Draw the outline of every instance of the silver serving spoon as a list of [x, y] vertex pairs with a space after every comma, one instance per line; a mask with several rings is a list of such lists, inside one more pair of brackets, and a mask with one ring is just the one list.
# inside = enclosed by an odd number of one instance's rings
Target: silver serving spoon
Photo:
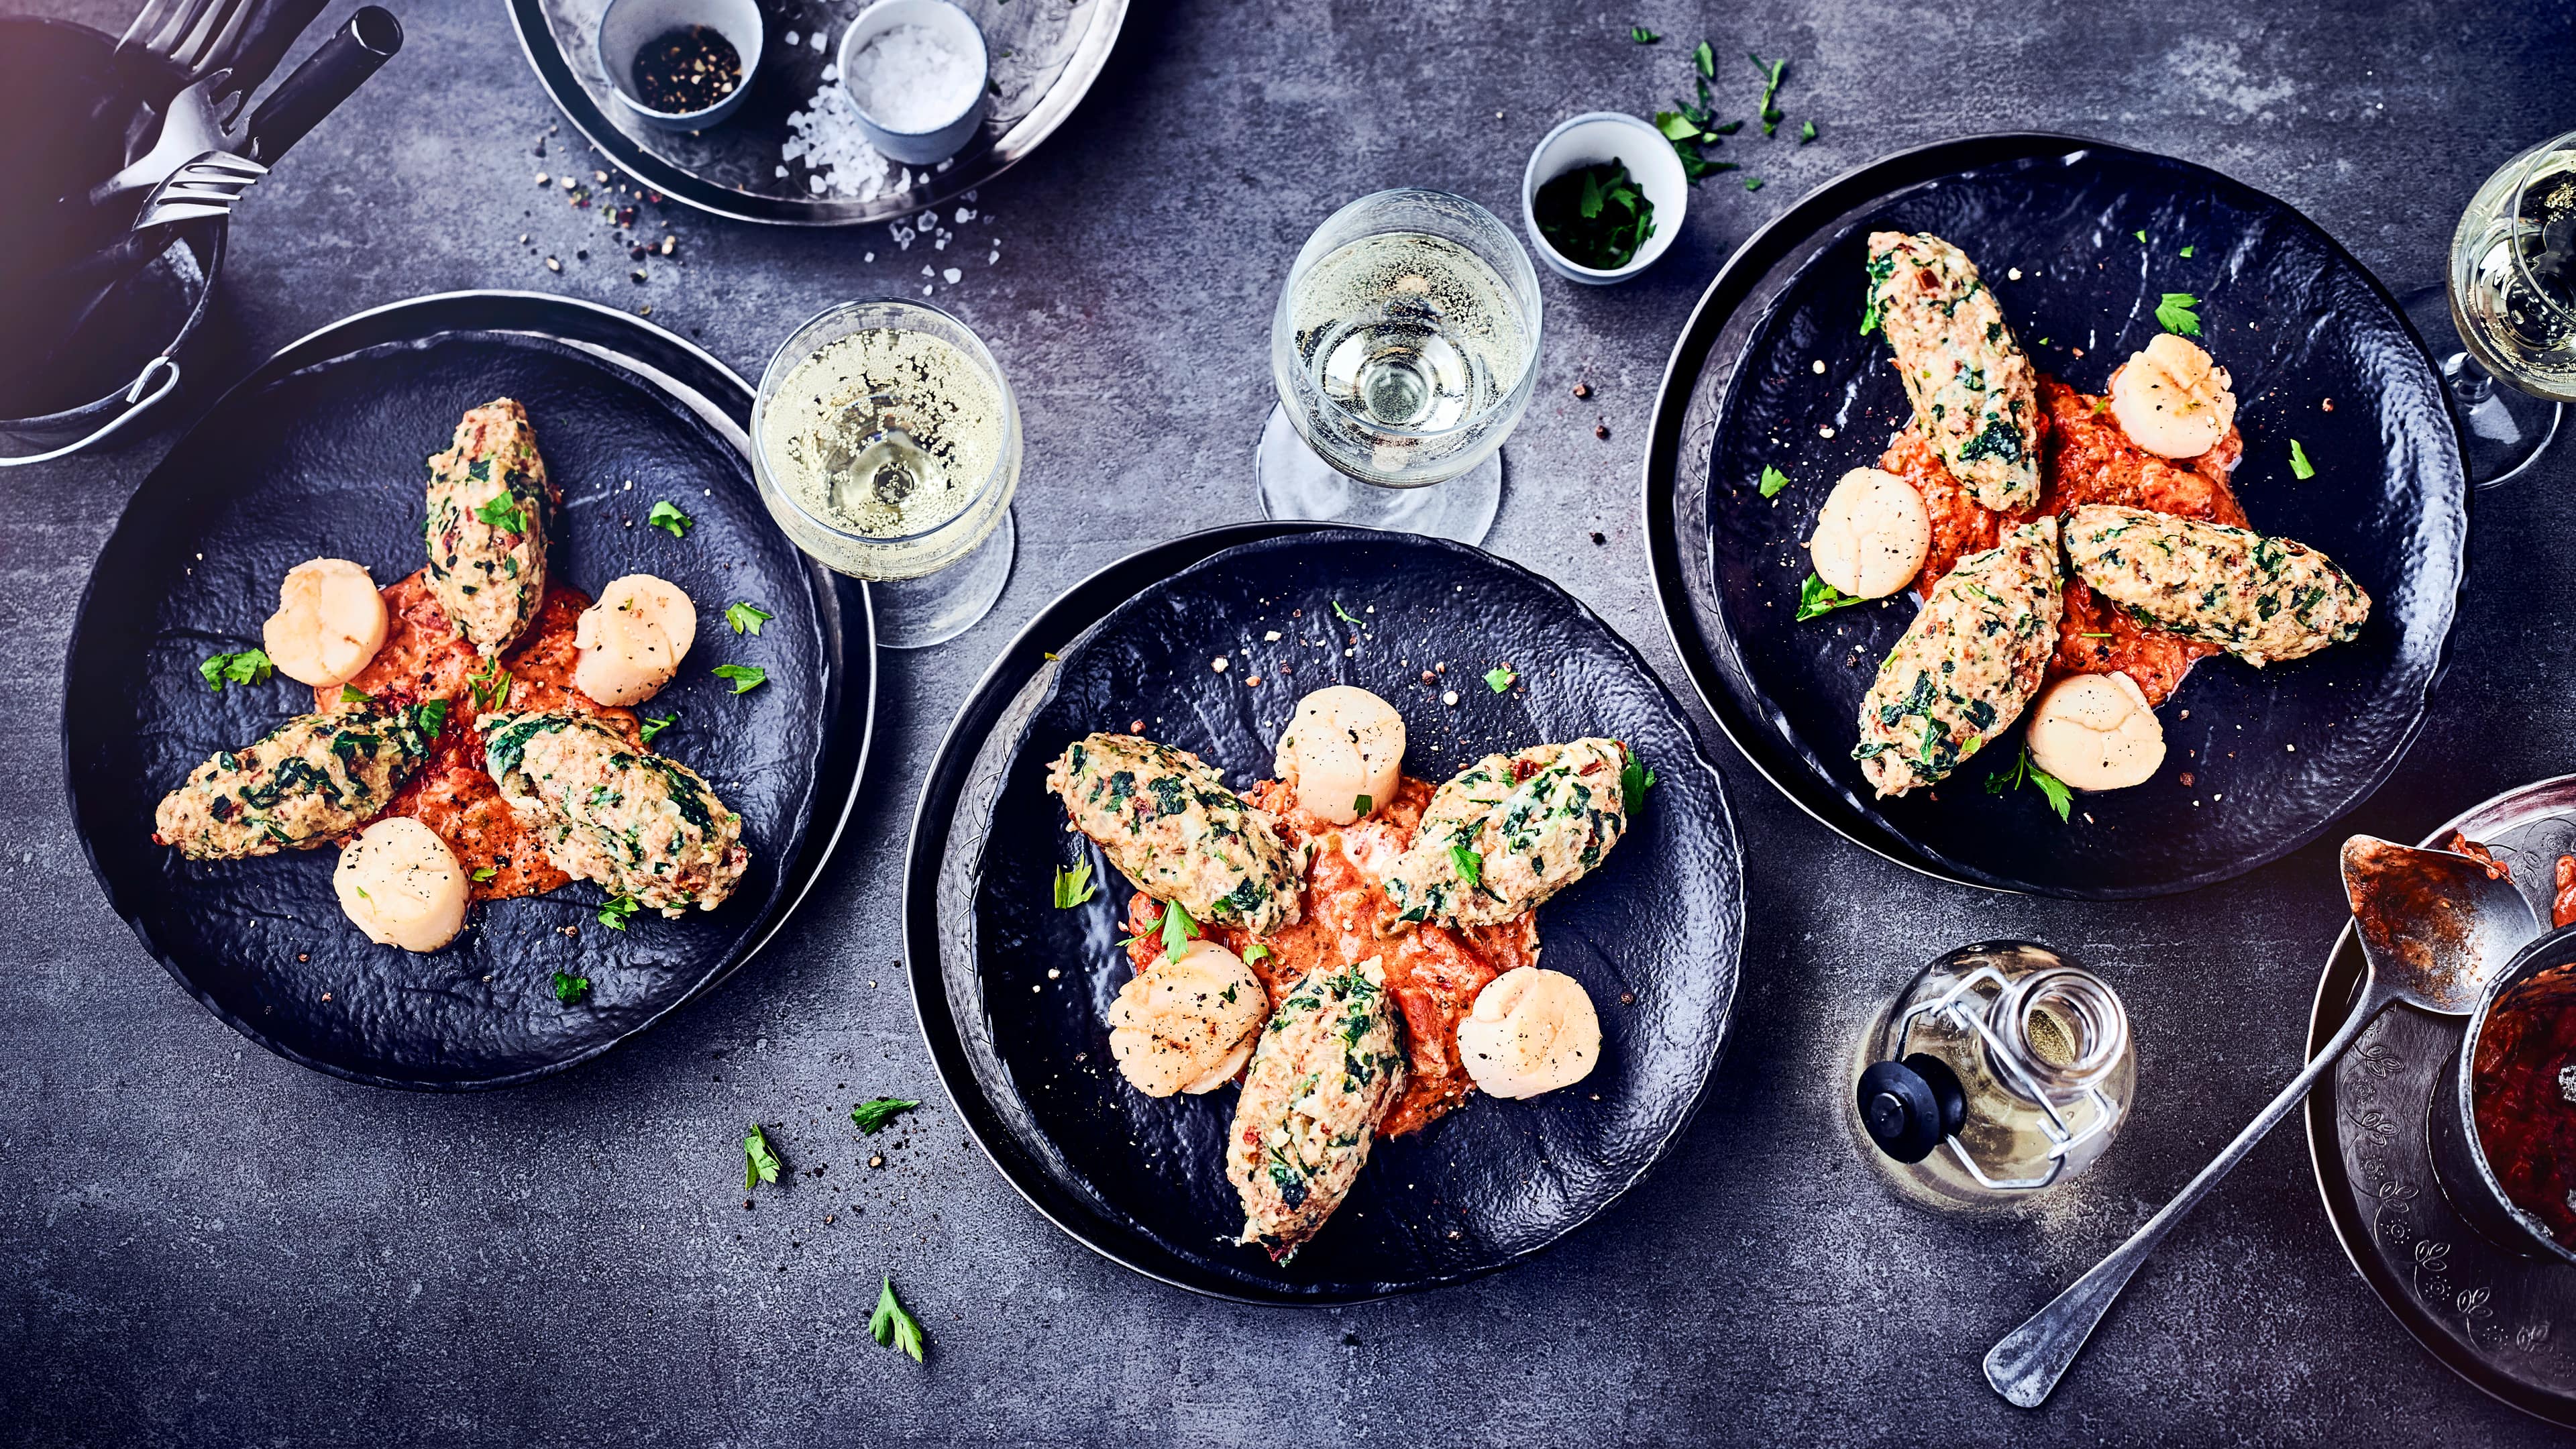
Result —
[[2468, 856], [2405, 846], [2370, 836], [2353, 836], [2342, 850], [2342, 873], [2367, 967], [2358, 1001], [2341, 1028], [2296, 1078], [2181, 1192], [2114, 1252], [1992, 1348], [1982, 1363], [1989, 1385], [2017, 1407], [2036, 1408], [2048, 1396], [2125, 1286], [2175, 1224], [2282, 1119], [2295, 1109], [2316, 1081], [2388, 1006], [2397, 1001], [2437, 1015], [2465, 1016], [2473, 1009], [2483, 982], [2543, 931], [2530, 905], [2515, 886]]

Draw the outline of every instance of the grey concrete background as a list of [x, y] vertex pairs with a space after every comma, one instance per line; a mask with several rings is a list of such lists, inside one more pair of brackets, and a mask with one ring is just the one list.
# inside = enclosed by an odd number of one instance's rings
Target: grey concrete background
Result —
[[[1056, 140], [981, 196], [938, 298], [983, 330], [1020, 389], [1029, 440], [1018, 571], [992, 619], [945, 649], [888, 660], [877, 752], [852, 839], [799, 919], [752, 969], [645, 1040], [571, 1075], [505, 1094], [439, 1099], [347, 1087], [251, 1048], [182, 995], [107, 911], [69, 830], [60, 784], [58, 659], [96, 547], [171, 433], [107, 456], [0, 475], [0, 750], [0, 885], [12, 903], [0, 990], [0, 1439], [33, 1444], [1664, 1442], [2542, 1443], [2553, 1432], [2481, 1397], [2416, 1349], [2329, 1236], [2298, 1132], [2276, 1133], [2167, 1245], [2056, 1399], [2036, 1414], [2006, 1408], [1976, 1375], [1983, 1348], [2137, 1225], [2290, 1075], [2340, 903], [2326, 846], [2192, 897], [2102, 907], [2012, 899], [1930, 884], [1840, 841], [1785, 805], [1707, 728], [1740, 812], [1753, 910], [1739, 1029], [1698, 1123], [1665, 1166], [1603, 1219], [1539, 1260], [1470, 1287], [1340, 1311], [1288, 1312], [1208, 1302], [1114, 1268], [1035, 1217], [964, 1137], [930, 1073], [897, 965], [896, 892], [914, 785], [948, 716], [1004, 637], [1069, 581], [1145, 541], [1249, 515], [1248, 450], [1269, 401], [1263, 349], [1270, 306], [1297, 244], [1340, 201], [1387, 184], [1439, 184], [1506, 208], [1535, 137], [1569, 112], [1650, 108], [1682, 88], [1685, 47], [1712, 38], [1728, 107], [1752, 108], [1751, 49], [1792, 58], [1782, 104], [1821, 141], [1735, 144], [1770, 186], [1703, 185], [1673, 252], [1641, 282], [1601, 292], [1550, 280], [1540, 398], [1509, 445], [1514, 480], [1490, 548], [1559, 578], [1688, 689], [1654, 609], [1637, 520], [1638, 453], [1669, 341], [1726, 251], [1816, 182], [1882, 152], [1984, 128], [2057, 127], [2198, 158], [2302, 206], [2398, 290], [2435, 282], [2452, 222], [2479, 178], [2532, 139], [2576, 125], [2576, 13], [2562, 0], [2477, 4], [1872, 5], [1634, 1], [1635, 8], [1140, 0], [1106, 79]], [[637, 287], [598, 222], [530, 184], [581, 151], [568, 126], [532, 159], [555, 119], [494, 0], [400, 0], [408, 50], [243, 206], [222, 322], [237, 367], [351, 310], [430, 290], [509, 285], [642, 305], [747, 373], [811, 310], [919, 277], [883, 226], [837, 235], [762, 230], [666, 208], [680, 255]], [[1840, 1135], [1844, 1053], [1877, 998], [1933, 951], [2000, 933], [2055, 941], [2113, 977], [2139, 1022], [2143, 1097], [2118, 1149], [2045, 1218], [1969, 1230], [1883, 1199]], [[2576, 572], [2565, 565], [2576, 448], [2479, 504], [2452, 669], [2411, 760], [2352, 825], [2407, 839], [2492, 791], [2576, 767]], [[800, 1177], [743, 1211], [736, 1140], [748, 1119], [772, 1123]], [[927, 1368], [875, 1347], [863, 1323], [889, 1272], [930, 1330]], [[847, 1125], [849, 1102], [884, 1091], [935, 1104], [863, 1150]], [[122, 0], [47, 0], [45, 8], [119, 30]]]

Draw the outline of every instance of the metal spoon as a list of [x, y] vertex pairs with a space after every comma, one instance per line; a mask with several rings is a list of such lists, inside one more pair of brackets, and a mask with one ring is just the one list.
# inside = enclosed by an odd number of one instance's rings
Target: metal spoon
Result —
[[1990, 1386], [2015, 1406], [2034, 1409], [2046, 1399], [2125, 1286], [2175, 1224], [2282, 1119], [2295, 1109], [2316, 1081], [2391, 1003], [2401, 1002], [2430, 1013], [2463, 1017], [2473, 1009], [2481, 984], [2543, 930], [2529, 903], [2515, 887], [2466, 855], [2409, 847], [2369, 836], [2353, 836], [2342, 850], [2342, 872], [2367, 969], [2358, 1001], [2341, 1028], [2296, 1078], [2182, 1191], [2113, 1253], [1992, 1348], [1982, 1364]]

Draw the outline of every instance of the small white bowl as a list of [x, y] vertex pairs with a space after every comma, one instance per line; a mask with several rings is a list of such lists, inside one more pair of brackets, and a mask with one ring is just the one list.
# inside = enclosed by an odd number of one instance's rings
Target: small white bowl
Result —
[[[1535, 148], [1525, 169], [1523, 189], [1523, 222], [1538, 258], [1555, 273], [1578, 283], [1601, 285], [1625, 281], [1660, 258], [1677, 234], [1687, 210], [1688, 183], [1680, 160], [1669, 141], [1647, 122], [1622, 113], [1596, 112], [1571, 117], [1551, 130]], [[1573, 169], [1618, 160], [1652, 205], [1652, 231], [1626, 265], [1612, 271], [1585, 267], [1563, 257], [1542, 233], [1535, 217], [1535, 196], [1542, 185]]]
[[[718, 124], [738, 110], [751, 88], [762, 56], [766, 29], [756, 0], [610, 0], [596, 31], [597, 59], [619, 100], [638, 118], [663, 129], [697, 131]], [[741, 61], [741, 80], [731, 92], [713, 105], [692, 113], [659, 112], [645, 105], [633, 90], [633, 65], [642, 48], [668, 33], [694, 25], [712, 28], [733, 46]]]
[[[947, 0], [879, 0], [862, 11], [845, 30], [837, 52], [838, 74], [851, 96], [862, 130], [874, 148], [894, 162], [916, 166], [932, 165], [953, 156], [975, 136], [989, 103], [990, 57], [980, 25], [967, 13]], [[906, 25], [923, 27], [954, 50], [968, 57], [977, 74], [972, 96], [961, 113], [923, 130], [901, 130], [884, 124], [869, 111], [866, 99], [852, 82], [852, 61], [871, 40], [888, 30]]]

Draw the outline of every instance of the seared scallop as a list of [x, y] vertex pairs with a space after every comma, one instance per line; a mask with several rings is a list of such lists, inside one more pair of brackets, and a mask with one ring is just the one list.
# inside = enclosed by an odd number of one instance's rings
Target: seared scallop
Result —
[[2071, 675], [2046, 688], [2034, 702], [2026, 736], [2033, 764], [2077, 790], [2104, 791], [2136, 786], [2155, 776], [2167, 753], [2160, 722], [2139, 685], [2125, 673]]
[[1267, 994], [1247, 964], [1216, 942], [1191, 940], [1178, 956], [1158, 959], [1123, 985], [1109, 1012], [1111, 1050], [1127, 1081], [1149, 1096], [1208, 1092], [1232, 1079], [1251, 1056], [1255, 1031], [1268, 1011]]
[[1500, 1098], [1524, 1098], [1570, 1085], [1586, 1077], [1598, 1061], [1601, 1039], [1599, 1019], [1587, 992], [1573, 976], [1526, 965], [1501, 974], [1481, 988], [1471, 1014], [1458, 1023], [1459, 1056], [1480, 1090]]
[[263, 646], [277, 671], [305, 685], [324, 687], [342, 684], [364, 670], [388, 637], [388, 611], [366, 568], [348, 560], [324, 558], [297, 565], [281, 580], [278, 609], [264, 622]]
[[2112, 415], [2133, 443], [2148, 452], [2175, 459], [2196, 458], [2218, 444], [2232, 425], [2236, 407], [2230, 376], [2201, 347], [2174, 333], [2160, 333], [2113, 374], [2108, 388]]
[[1912, 582], [1928, 555], [1931, 538], [1930, 517], [1921, 493], [1904, 479], [1872, 466], [1849, 470], [1834, 487], [1822, 509], [1809, 545], [1814, 572], [1821, 581], [1854, 598], [1879, 598], [1895, 594]]
[[1278, 778], [1290, 786], [1304, 811], [1335, 824], [1350, 824], [1394, 798], [1407, 741], [1402, 717], [1388, 702], [1367, 690], [1338, 684], [1308, 694], [1301, 700], [1277, 747], [1275, 765]]
[[673, 678], [695, 638], [695, 607], [684, 589], [652, 575], [634, 573], [611, 581], [576, 621], [574, 641], [578, 654], [572, 682], [585, 695], [603, 706], [624, 707], [645, 703]]
[[449, 846], [429, 827], [411, 817], [389, 816], [375, 822], [344, 846], [333, 877], [334, 890], [346, 915], [374, 942], [417, 952], [432, 952], [446, 945], [461, 930], [467, 910], [467, 877]]

